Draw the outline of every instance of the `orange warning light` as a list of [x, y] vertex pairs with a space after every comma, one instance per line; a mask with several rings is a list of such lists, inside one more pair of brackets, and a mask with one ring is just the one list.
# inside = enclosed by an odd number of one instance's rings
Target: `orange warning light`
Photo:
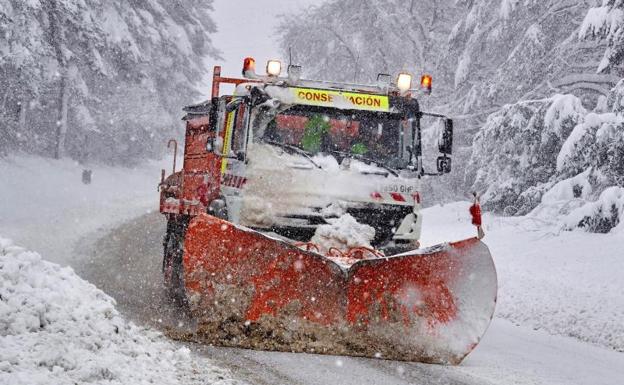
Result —
[[432, 77], [429, 75], [423, 75], [421, 78], [421, 89], [427, 94], [431, 94], [432, 90]]
[[242, 72], [243, 76], [247, 77], [251, 75], [251, 76], [255, 75], [256, 64], [255, 59], [251, 57], [248, 57], [244, 59], [243, 71]]

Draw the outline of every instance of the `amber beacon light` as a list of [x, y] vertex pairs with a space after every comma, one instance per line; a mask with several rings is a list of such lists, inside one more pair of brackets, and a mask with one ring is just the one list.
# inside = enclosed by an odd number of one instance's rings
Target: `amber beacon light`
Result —
[[429, 75], [423, 75], [421, 78], [421, 89], [427, 94], [431, 94], [432, 90], [432, 77]]
[[255, 59], [251, 57], [248, 57], [244, 59], [243, 67], [243, 71], [242, 72], [244, 77], [253, 77], [255, 74], [256, 67], [256, 63]]

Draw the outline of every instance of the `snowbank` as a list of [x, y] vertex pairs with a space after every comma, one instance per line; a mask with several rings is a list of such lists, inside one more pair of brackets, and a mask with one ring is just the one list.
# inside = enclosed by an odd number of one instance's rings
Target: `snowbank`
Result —
[[[515, 217], [501, 217], [485, 214], [484, 221], [486, 236], [484, 241], [490, 249], [496, 265], [499, 281], [499, 292], [496, 317], [507, 319], [518, 325], [546, 331], [551, 334], [569, 336], [598, 345], [624, 352], [624, 282], [621, 275], [624, 270], [624, 232], [617, 231], [610, 234], [595, 234], [578, 231], [572, 232], [562, 231], [557, 218]], [[423, 245], [427, 246], [444, 241], [462, 239], [476, 235], [468, 213], [469, 202], [460, 202], [442, 206], [436, 206], [423, 210]]]
[[570, 201], [579, 198], [588, 198], [593, 191], [589, 178], [592, 170], [590, 169], [574, 177], [560, 181], [556, 184], [542, 196], [542, 204], [550, 204], [562, 201]]
[[574, 210], [562, 220], [566, 229], [571, 230], [577, 228], [581, 228], [591, 232], [600, 233], [607, 233], [613, 230], [618, 231], [624, 228], [624, 221], [622, 220], [624, 216], [624, 188], [618, 187], [610, 187], [603, 191], [598, 200], [587, 204]]
[[39, 254], [27, 251], [14, 245], [8, 240], [0, 238], [0, 383], [5, 384], [129, 384], [193, 384], [224, 383], [225, 373], [206, 362], [201, 362], [185, 347], [180, 348], [169, 342], [159, 334], [136, 326], [123, 320], [115, 308], [115, 301], [92, 285], [78, 277], [71, 268], [64, 268], [43, 260]]

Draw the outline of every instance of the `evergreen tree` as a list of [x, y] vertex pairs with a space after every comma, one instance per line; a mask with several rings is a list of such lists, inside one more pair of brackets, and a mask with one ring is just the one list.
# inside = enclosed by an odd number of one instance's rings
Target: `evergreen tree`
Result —
[[[308, 77], [353, 82], [374, 82], [378, 73], [396, 74], [403, 69], [417, 74], [431, 73], [437, 81], [445, 75], [446, 64], [440, 60], [456, 13], [451, 0], [404, 1], [394, 0], [332, 0], [320, 6], [307, 9], [298, 14], [285, 16], [278, 28], [281, 33], [281, 46], [287, 56], [291, 49], [294, 63], [302, 65]], [[445, 82], [439, 81], [436, 86], [442, 87]], [[436, 93], [441, 93], [442, 88], [436, 88]]]
[[581, 38], [591, 38], [600, 37], [607, 40], [608, 46], [605, 50], [603, 59], [598, 68], [598, 72], [603, 72], [611, 69], [616, 66], [621, 66], [624, 59], [624, 1], [620, 0], [603, 0], [602, 6], [589, 9], [584, 20], [582, 27], [579, 33]]
[[589, 105], [595, 104], [599, 97], [607, 95], [619, 79], [618, 74], [596, 76], [593, 69], [604, 47], [579, 41], [577, 35], [585, 13], [594, 1], [588, 0], [527, 0], [522, 2], [515, 0], [480, 0], [467, 2], [465, 16], [457, 24], [451, 37], [450, 58], [458, 57], [454, 78], [458, 97], [453, 102], [453, 110], [462, 112], [472, 118], [471, 127], [478, 128], [486, 116], [508, 103], [513, 103], [519, 100], [546, 97], [556, 93], [572, 93], [581, 98]]
[[120, 0], [42, 0], [38, 1], [0, 0], [0, 49], [4, 53], [0, 63], [0, 83], [4, 90], [0, 148], [7, 152], [9, 148], [51, 156], [69, 156], [83, 161], [97, 159], [112, 162], [135, 162], [145, 156], [157, 155], [165, 138], [179, 132], [179, 116], [182, 105], [198, 97], [196, 86], [205, 74], [204, 59], [219, 56], [209, 37], [216, 29], [210, 16], [212, 1]]

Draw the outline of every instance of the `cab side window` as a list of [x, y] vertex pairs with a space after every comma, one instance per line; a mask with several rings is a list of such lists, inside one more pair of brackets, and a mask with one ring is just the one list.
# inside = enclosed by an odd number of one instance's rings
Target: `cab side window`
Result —
[[245, 104], [241, 103], [235, 112], [233, 118], [234, 120], [233, 125], [232, 144], [231, 149], [237, 154], [241, 152], [245, 152], [246, 148], [247, 126], [247, 109]]

